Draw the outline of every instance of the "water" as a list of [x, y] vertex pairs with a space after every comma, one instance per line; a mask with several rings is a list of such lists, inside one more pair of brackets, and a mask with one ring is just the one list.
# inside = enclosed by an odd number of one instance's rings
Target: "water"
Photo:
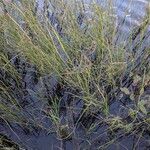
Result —
[[[119, 33], [119, 41], [124, 41], [128, 36], [132, 28], [133, 29], [135, 27], [140, 25], [146, 13], [146, 8], [149, 7], [150, 3], [149, 0], [115, 0], [111, 1], [112, 6], [116, 13], [117, 23], [117, 24], [121, 24], [119, 28], [118, 35]], [[95, 2], [100, 5], [104, 7], [105, 9], [107, 6], [108, 2], [110, 2], [110, 0], [84, 0], [82, 1], [86, 4], [85, 6], [89, 5], [94, 2]], [[38, 0], [40, 10], [43, 6], [43, 0]], [[78, 1], [80, 0], [75, 0]], [[123, 25], [122, 23], [123, 21]]]
[[[145, 8], [148, 7], [149, 3], [150, 3], [149, 0], [115, 0], [111, 3], [113, 3], [113, 7], [115, 8], [119, 23], [122, 20], [126, 19], [125, 23], [121, 30], [124, 32], [129, 31], [130, 27], [132, 27], [136, 25], [140, 25], [141, 21], [145, 15]], [[107, 2], [107, 1], [111, 1], [109, 0], [94, 0], [94, 3], [95, 2], [103, 6], [105, 6]], [[39, 6], [41, 9], [43, 6], [43, 0], [38, 0]], [[83, 0], [84, 3], [87, 4], [93, 3], [93, 1], [93, 0]]]

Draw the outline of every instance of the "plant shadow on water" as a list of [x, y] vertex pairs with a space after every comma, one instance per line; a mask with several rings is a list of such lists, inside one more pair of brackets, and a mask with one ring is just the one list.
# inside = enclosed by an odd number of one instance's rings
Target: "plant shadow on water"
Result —
[[[32, 8], [32, 2], [23, 2], [25, 8], [19, 7], [15, 4], [3, 5], [8, 12], [1, 16], [0, 41], [1, 45], [0, 54], [0, 93], [0, 148], [3, 149], [11, 148], [9, 149], [46, 150], [60, 149], [69, 150], [73, 149], [78, 150], [87, 149], [91, 150], [100, 149], [113, 150], [117, 149], [122, 150], [146, 150], [150, 149], [150, 130], [149, 125], [150, 121], [149, 116], [150, 104], [150, 65], [149, 40], [149, 18], [144, 18], [141, 24], [133, 29], [133, 33], [129, 36], [130, 41], [125, 40], [127, 44], [121, 43], [121, 31], [112, 30], [105, 25], [115, 25], [107, 18], [113, 18], [100, 7], [91, 4], [95, 10], [95, 16], [88, 10], [89, 8], [81, 2], [75, 11], [75, 15], [71, 15], [72, 11], [67, 3], [61, 4], [57, 1], [43, 4], [43, 9], [37, 17], [40, 21], [33, 20], [36, 15], [35, 3], [31, 12], [23, 9]], [[120, 19], [121, 25], [127, 25], [129, 20]], [[48, 17], [50, 24], [49, 26], [46, 21]], [[123, 54], [124, 49], [127, 51]], [[93, 20], [89, 19], [93, 16]], [[124, 58], [124, 54], [128, 55]]]

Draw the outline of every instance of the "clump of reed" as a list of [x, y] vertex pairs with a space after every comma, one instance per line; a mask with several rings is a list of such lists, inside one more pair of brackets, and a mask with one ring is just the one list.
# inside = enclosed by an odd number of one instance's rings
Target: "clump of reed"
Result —
[[[81, 99], [84, 103], [84, 107], [77, 119], [75, 127], [76, 127], [78, 123], [88, 116], [95, 116], [99, 114], [103, 116], [102, 122], [108, 125], [111, 132], [114, 132], [119, 129], [123, 130], [127, 133], [136, 132], [140, 126], [144, 126], [145, 130], [141, 132], [149, 131], [148, 122], [149, 124], [149, 107], [147, 107], [149, 100], [144, 100], [146, 90], [149, 86], [149, 81], [150, 67], [149, 63], [150, 55], [150, 48], [144, 46], [144, 42], [148, 37], [149, 33], [147, 31], [150, 21], [149, 10], [142, 22], [138, 27], [135, 27], [125, 42], [125, 44], [120, 44], [116, 37], [119, 27], [116, 23], [115, 13], [111, 4], [105, 9], [93, 2], [90, 6], [82, 3], [83, 2], [61, 1], [51, 1], [45, 0], [44, 6], [44, 10], [38, 10], [35, 1], [27, 1], [23, 0], [18, 7], [16, 3], [5, 4], [3, 9], [6, 10], [5, 13], [0, 15], [0, 25], [1, 41], [0, 58], [1, 72], [5, 71], [15, 81], [19, 89], [19, 84], [21, 81], [19, 74], [15, 69], [11, 62], [15, 57], [19, 56], [23, 57], [32, 64], [36, 65], [41, 75], [54, 74], [58, 77], [60, 83], [66, 87], [68, 87], [73, 90], [78, 90], [80, 94], [71, 93], [72, 97]], [[7, 77], [5, 81], [1, 78], [1, 83], [0, 88], [1, 92], [0, 105], [2, 115], [1, 118], [8, 119], [17, 120], [20, 109], [19, 102], [13, 98], [13, 92], [11, 89], [11, 85], [7, 83]], [[67, 130], [69, 130], [68, 124], [66, 125], [60, 125], [59, 108], [59, 101], [58, 103], [55, 98], [52, 100], [51, 111], [49, 115], [54, 124], [55, 127], [57, 127], [56, 131], [60, 137], [65, 137], [60, 133], [61, 127], [67, 126]], [[120, 101], [128, 113], [127, 118], [122, 118], [111, 114], [110, 110], [111, 104], [115, 101]], [[88, 132], [92, 132], [100, 122], [98, 118], [97, 121], [92, 121], [88, 128]], [[71, 136], [75, 129], [72, 129], [67, 136]], [[129, 104], [125, 104], [127, 100]], [[8, 54], [12, 57], [10, 59]]]

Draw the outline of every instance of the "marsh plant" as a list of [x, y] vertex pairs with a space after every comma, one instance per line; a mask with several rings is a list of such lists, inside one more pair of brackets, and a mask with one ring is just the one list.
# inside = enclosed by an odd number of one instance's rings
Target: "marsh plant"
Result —
[[[126, 39], [122, 42], [118, 37], [120, 35], [119, 28], [124, 22], [117, 24], [117, 18], [113, 4], [109, 0], [109, 5], [105, 7], [97, 5], [94, 1], [89, 5], [81, 1], [45, 0], [43, 9], [40, 9], [35, 0], [23, 0], [18, 3], [16, 1], [9, 3], [4, 0], [0, 0], [0, 4], [3, 13], [0, 14], [0, 117], [3, 122], [10, 124], [16, 124], [31, 131], [35, 129], [45, 129], [44, 125], [38, 121], [38, 115], [33, 113], [37, 110], [43, 113], [42, 115], [49, 119], [52, 123], [48, 130], [46, 128], [48, 134], [56, 133], [57, 137], [63, 141], [71, 140], [81, 144], [73, 145], [78, 146], [82, 149], [88, 149], [95, 145], [95, 149], [106, 149], [115, 142], [119, 143], [120, 139], [130, 136], [138, 137], [132, 149], [137, 147], [140, 140], [150, 134], [150, 130], [149, 126], [150, 120], [149, 116], [150, 104], [150, 47], [146, 43], [149, 38], [150, 9], [148, 8], [145, 16], [139, 25], [133, 28]], [[108, 138], [102, 140], [102, 135], [97, 130], [105, 126], [103, 132], [107, 132]], [[34, 101], [26, 100], [24, 98], [30, 91], [34, 96]], [[55, 85], [49, 89], [49, 83], [51, 77], [56, 81]], [[81, 127], [85, 131], [84, 136], [79, 137], [78, 131]], [[45, 107], [38, 107], [35, 103], [40, 101]], [[25, 109], [32, 104], [34, 111]], [[32, 79], [32, 83], [27, 81], [26, 75]], [[42, 85], [39, 89], [32, 86], [39, 85], [40, 81]], [[98, 137], [92, 137], [93, 134]]]

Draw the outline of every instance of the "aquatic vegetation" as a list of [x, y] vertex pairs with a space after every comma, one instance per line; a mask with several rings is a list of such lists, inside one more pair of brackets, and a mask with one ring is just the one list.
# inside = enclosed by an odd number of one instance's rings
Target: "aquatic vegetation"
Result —
[[150, 14], [148, 9], [146, 14], [139, 26], [134, 27], [126, 39], [122, 43], [118, 37], [121, 34], [113, 6], [111, 3], [105, 8], [93, 2], [89, 5], [82, 2], [68, 1], [57, 1], [45, 0], [44, 9], [38, 9], [37, 3], [33, 0], [29, 1], [23, 0], [19, 4], [14, 2], [10, 3], [4, 3], [4, 1], [0, 1], [4, 13], [0, 15], [0, 112], [1, 124], [9, 124], [12, 130], [14, 123], [19, 129], [20, 127], [27, 133], [38, 133], [42, 130], [51, 135], [55, 134], [56, 139], [61, 141], [60, 147], [64, 150], [66, 141], [71, 141], [72, 145], [75, 149], [107, 149], [115, 143], [122, 146], [121, 140], [131, 136], [136, 141], [133, 145], [134, 150], [142, 139], [149, 137], [150, 131], [149, 123], [150, 121], [149, 115], [150, 105], [150, 48], [147, 42], [149, 38], [149, 32]]

